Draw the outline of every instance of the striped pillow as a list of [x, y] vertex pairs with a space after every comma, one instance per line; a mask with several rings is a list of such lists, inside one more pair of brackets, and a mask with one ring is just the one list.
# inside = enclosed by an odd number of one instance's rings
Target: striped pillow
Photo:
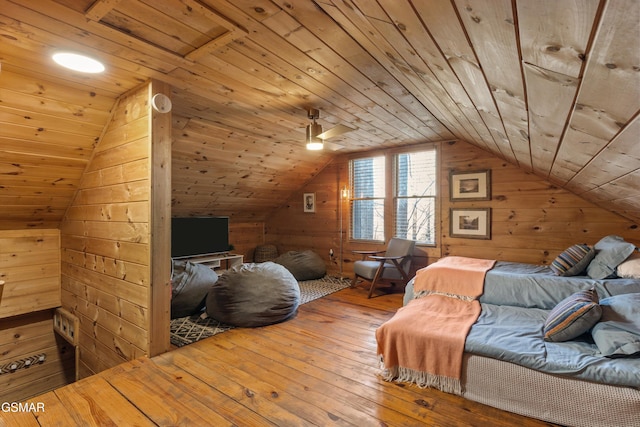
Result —
[[595, 249], [585, 244], [576, 244], [567, 249], [558, 256], [552, 263], [550, 267], [555, 274], [559, 276], [574, 276], [579, 275], [584, 272], [589, 264], [595, 256]]
[[590, 330], [599, 320], [602, 314], [602, 309], [598, 303], [599, 299], [596, 290], [593, 289], [578, 292], [566, 298], [556, 305], [550, 312], [544, 325], [544, 341], [561, 342], [571, 340]]

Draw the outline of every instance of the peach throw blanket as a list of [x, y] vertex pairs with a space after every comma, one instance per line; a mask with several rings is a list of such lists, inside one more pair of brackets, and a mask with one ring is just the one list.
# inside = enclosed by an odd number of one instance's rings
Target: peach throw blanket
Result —
[[376, 330], [377, 348], [383, 370], [383, 379], [414, 383], [421, 387], [431, 386], [447, 392], [461, 394], [461, 385], [460, 380], [465, 340], [469, 330], [480, 314], [480, 304], [477, 299], [483, 291], [485, 273], [494, 266], [495, 261], [460, 257], [446, 257], [433, 264], [418, 271], [414, 283], [414, 290], [417, 296], [404, 307], [400, 308], [394, 316]]

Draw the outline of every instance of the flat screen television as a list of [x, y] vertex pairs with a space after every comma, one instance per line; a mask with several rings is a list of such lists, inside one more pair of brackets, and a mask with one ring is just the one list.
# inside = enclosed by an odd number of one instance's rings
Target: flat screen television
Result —
[[229, 217], [173, 217], [171, 223], [171, 254], [172, 258], [176, 258], [190, 256], [225, 252], [229, 251]]

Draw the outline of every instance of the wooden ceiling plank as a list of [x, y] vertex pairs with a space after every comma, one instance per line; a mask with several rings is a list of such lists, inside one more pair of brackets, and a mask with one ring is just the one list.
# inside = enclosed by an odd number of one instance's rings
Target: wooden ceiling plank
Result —
[[75, 190], [69, 187], [63, 187], [48, 185], [36, 185], [34, 186], [13, 184], [15, 185], [6, 185], [3, 178], [3, 185], [0, 186], [0, 196], [24, 196], [26, 197], [47, 195], [53, 197], [63, 198], [67, 199], [67, 205], [69, 199], [73, 194]]
[[[549, 177], [550, 180], [564, 187], [593, 157], [598, 151], [608, 143], [607, 139], [597, 137], [568, 126], [562, 139], [554, 162]], [[597, 113], [593, 112], [593, 120], [597, 121], [598, 117]]]
[[51, 162], [42, 162], [38, 164], [31, 164], [19, 161], [14, 154], [11, 159], [6, 159], [0, 158], [0, 175], [23, 176], [27, 176], [31, 178], [45, 178], [54, 175], [62, 179], [72, 179], [79, 178], [82, 174], [83, 168], [68, 166], [60, 166], [53, 164], [46, 164]]
[[[526, 0], [516, 0], [520, 41], [523, 61], [544, 69], [576, 78], [580, 76], [589, 40], [599, 6], [600, 0], [565, 0], [561, 2], [554, 0], [541, 0], [533, 2]], [[571, 25], [566, 24], [571, 21]]]
[[121, 0], [96, 0], [89, 8], [85, 13], [85, 17], [94, 21], [99, 21], [107, 14], [115, 8], [119, 4]]
[[640, 167], [624, 175], [601, 186], [590, 190], [595, 199], [602, 202], [613, 202], [621, 200], [632, 201], [630, 200], [640, 201], [640, 196], [638, 193], [638, 188], [640, 188]]
[[65, 145], [73, 147], [77, 149], [93, 149], [97, 137], [90, 137], [47, 129], [30, 126], [25, 126], [7, 122], [1, 123], [2, 129], [2, 135], [4, 138], [28, 140], [32, 140], [49, 144], [58, 145]]
[[158, 12], [154, 9], [136, 1], [130, 1], [125, 3], [102, 18], [97, 24], [107, 26], [128, 36], [178, 55], [183, 56], [197, 48], [204, 42], [205, 37], [200, 32], [194, 32], [191, 28], [172, 18]]
[[516, 33], [516, 24], [510, 0], [471, 2], [467, 0], [457, 0], [455, 4], [466, 33], [470, 40], [477, 58], [489, 84], [502, 119], [518, 165], [528, 171], [533, 170], [529, 137], [529, 127], [523, 78], [520, 66], [520, 58]]
[[342, 2], [336, 2], [332, 5], [321, 3], [323, 10], [341, 25], [360, 45], [364, 46], [371, 55], [390, 72], [418, 99], [437, 120], [445, 125], [447, 129], [461, 139], [485, 142], [459, 106], [464, 103], [455, 102], [428, 65], [420, 58], [392, 24], [381, 20], [370, 21], [356, 10]]
[[[415, 97], [400, 84], [396, 83], [388, 69], [381, 66], [377, 61], [373, 61], [371, 53], [362, 47], [341, 25], [337, 25], [334, 19], [328, 14], [319, 14], [317, 8], [310, 3], [303, 3], [294, 8], [288, 8], [281, 2], [283, 9], [293, 18], [307, 29], [323, 44], [329, 47], [330, 51], [319, 49], [306, 50], [312, 53], [333, 52], [373, 82], [387, 82], [379, 88], [399, 103], [410, 113], [420, 120], [421, 124], [427, 126], [442, 139], [451, 138], [452, 134], [434, 116], [422, 103], [416, 102]], [[320, 63], [335, 63], [330, 56], [318, 56], [324, 59]], [[346, 68], [341, 66], [338, 61], [336, 70], [341, 71]]]
[[0, 152], [15, 153], [37, 153], [42, 156], [49, 157], [54, 157], [72, 159], [88, 159], [94, 148], [83, 149], [79, 150], [75, 147], [61, 144], [52, 144], [48, 142], [38, 141], [34, 141], [29, 139], [7, 138], [3, 136], [0, 136]]
[[[320, 64], [332, 64], [332, 72], [343, 80], [335, 89], [347, 94], [353, 90], [364, 94], [378, 105], [383, 106], [392, 115], [387, 120], [399, 129], [406, 128], [405, 133], [414, 138], [426, 138], [430, 140], [439, 140], [438, 134], [423, 124], [400, 102], [389, 93], [398, 89], [389, 82], [389, 86], [384, 90], [371, 81], [369, 75], [364, 75], [357, 68], [335, 52], [313, 33], [308, 30], [289, 14], [282, 12], [262, 21], [273, 31], [290, 42]], [[323, 28], [324, 32], [343, 31], [339, 28]], [[361, 48], [353, 43], [352, 48], [361, 51]], [[407, 94], [403, 95], [395, 94], [407, 98], [414, 96]], [[407, 99], [403, 101], [410, 105], [411, 101]], [[352, 39], [345, 37], [344, 42]], [[418, 105], [414, 98], [413, 103]], [[314, 21], [319, 18], [315, 16]]]
[[[74, 84], [82, 85], [92, 88], [92, 92], [113, 97], [117, 96], [123, 88], [132, 83], [136, 85], [141, 83], [129, 74], [110, 67], [113, 73], [109, 76], [103, 75], [94, 75], [90, 76], [63, 68], [53, 62], [51, 56], [55, 51], [73, 49], [87, 52], [86, 48], [63, 37], [52, 34], [35, 27], [12, 20], [6, 23], [6, 17], [0, 14], [0, 27], [2, 27], [4, 36], [3, 42], [8, 46], [12, 46], [8, 54], [3, 54], [3, 60], [11, 62], [10, 69], [14, 72], [23, 72], [27, 75], [40, 76], [44, 80], [61, 83], [71, 88]], [[96, 56], [101, 58], [101, 54]]]
[[199, 62], [200, 59], [206, 56], [210, 55], [216, 50], [230, 43], [238, 38], [234, 32], [227, 32], [220, 36], [219, 36], [185, 55], [185, 58], [191, 61], [195, 62]]
[[[65, 42], [61, 45], [67, 48], [75, 48], [87, 51], [87, 46], [91, 46], [91, 51], [95, 56], [99, 52], [101, 57], [109, 56], [109, 61], [113, 61], [124, 69], [136, 74], [143, 73], [147, 70], [153, 70], [164, 74], [179, 66], [192, 66], [192, 63], [177, 55], [127, 35], [119, 31], [87, 19], [81, 13], [77, 13], [70, 9], [51, 0], [39, 0], [37, 10], [18, 5], [8, 0], [0, 0], [0, 10], [9, 15], [24, 22], [28, 22], [47, 32], [53, 38], [58, 38], [63, 34]], [[41, 12], [46, 11], [46, 16]]]
[[238, 32], [244, 35], [248, 33], [245, 29], [239, 26], [223, 15], [214, 8], [207, 5], [201, 1], [191, 0], [179, 0], [191, 11], [196, 11], [207, 18], [231, 32]]
[[[392, 3], [386, 6], [393, 8], [389, 12], [373, 2], [358, 2], [358, 14], [337, 2], [332, 2], [350, 16], [353, 22], [357, 22], [357, 28], [365, 25], [368, 34], [378, 36], [370, 41], [377, 47], [382, 43], [385, 48], [384, 56], [394, 61], [397, 69], [402, 72], [405, 67], [420, 78], [415, 84], [418, 88], [425, 85], [432, 90], [433, 95], [424, 94], [438, 104], [433, 107], [442, 116], [447, 110], [456, 118], [452, 120], [445, 116], [440, 118], [447, 126], [463, 137], [475, 141], [490, 152], [495, 143], [487, 127], [464, 90], [459, 90], [459, 82], [453, 73], [430, 36], [426, 31], [410, 5]], [[387, 13], [395, 13], [397, 18], [404, 22], [399, 23], [392, 20]], [[404, 60], [406, 65], [398, 63], [400, 59]], [[456, 120], [460, 122], [460, 126], [455, 125]], [[381, 57], [377, 61], [384, 61]]]
[[[293, 92], [300, 101], [298, 108], [305, 106], [312, 106], [321, 110], [321, 120], [326, 120], [332, 116], [336, 116], [336, 122], [342, 122], [356, 126], [370, 136], [372, 144], [393, 139], [398, 132], [389, 126], [383, 121], [380, 126], [373, 126], [369, 123], [376, 121], [376, 117], [369, 111], [367, 104], [356, 104], [350, 99], [323, 83], [316, 80], [304, 73], [294, 66], [249, 40], [243, 40], [242, 42], [233, 44], [231, 48], [240, 55], [249, 57], [259, 66], [258, 59], [266, 65], [265, 69], [284, 77], [283, 88], [287, 93]], [[295, 86], [290, 90], [290, 84]], [[337, 109], [330, 105], [336, 105]]]
[[[352, 108], [356, 106], [344, 97], [338, 97], [331, 88], [325, 88], [323, 84], [308, 78], [300, 74], [300, 70], [294, 68], [289, 64], [247, 39], [216, 52], [216, 57], [241, 69], [245, 69], [256, 80], [262, 82], [269, 82], [277, 87], [283, 94], [282, 100], [289, 105], [288, 112], [296, 115], [298, 127], [304, 127], [309, 121], [306, 110], [312, 106], [321, 110], [320, 120], [334, 123], [339, 122], [341, 118], [350, 124], [359, 119], [345, 109], [343, 104], [348, 104]], [[326, 90], [331, 97], [341, 102], [331, 102], [338, 108], [325, 108], [326, 103], [319, 101], [322, 96], [322, 90]], [[301, 85], [300, 79], [305, 79], [306, 84]], [[314, 97], [319, 100], [314, 101]]]
[[200, 33], [209, 37], [209, 39], [214, 38], [221, 34], [231, 30], [232, 28], [236, 28], [233, 23], [228, 22], [229, 25], [223, 25], [208, 16], [210, 13], [210, 8], [206, 7], [203, 3], [196, 1], [182, 1], [184, 0], [172, 1], [142, 0], [139, 1], [181, 22]]
[[27, 127], [33, 127], [57, 131], [91, 138], [100, 133], [103, 125], [80, 121], [69, 118], [70, 114], [65, 117], [39, 113], [37, 111], [26, 109], [19, 109], [6, 106], [0, 104], [0, 123], [8, 123], [15, 124]]
[[0, 206], [18, 207], [21, 206], [46, 206], [55, 209], [66, 209], [68, 202], [68, 197], [57, 197], [49, 195], [36, 195], [28, 196], [18, 193], [15, 195], [6, 195], [0, 194]]
[[[220, 106], [220, 108], [210, 105], [208, 106], [213, 108], [206, 111], [179, 110], [181, 114], [197, 114], [196, 118], [189, 121], [196, 121], [188, 125], [198, 123], [205, 128], [209, 126], [216, 132], [227, 135], [229, 130], [237, 130], [244, 134], [250, 128], [252, 137], [260, 139], [266, 137], [265, 143], [272, 142], [290, 142], [301, 147], [305, 137], [304, 128], [309, 121], [304, 110], [298, 108], [297, 112], [301, 119], [299, 123], [284, 122], [271, 114], [258, 114], [254, 111], [247, 109], [232, 115], [228, 115], [229, 107]], [[383, 140], [375, 135], [366, 134], [359, 129], [340, 138], [334, 138], [330, 141], [339, 141], [343, 138], [344, 142], [349, 145], [360, 142], [367, 144], [381, 143]], [[326, 124], [321, 116], [320, 123]], [[289, 144], [287, 148], [292, 149]], [[187, 125], [182, 126], [183, 130]], [[327, 129], [331, 127], [326, 125]]]
[[[217, 121], [222, 124], [233, 125], [228, 118], [246, 116], [256, 136], [261, 135], [280, 140], [288, 140], [296, 143], [304, 141], [304, 127], [306, 123], [290, 126], [281, 126], [281, 115], [275, 114], [283, 108], [290, 108], [290, 106], [283, 106], [281, 101], [277, 99], [265, 99], [261, 101], [259, 97], [245, 91], [240, 91], [248, 96], [234, 96], [233, 102], [226, 98], [221, 101], [225, 102], [219, 105], [209, 101], [207, 110], [193, 111], [190, 104], [182, 103], [178, 98], [176, 104], [176, 111], [184, 115], [189, 113], [184, 108], [191, 110], [191, 114], [195, 114], [199, 117], [210, 119], [217, 117]], [[258, 124], [262, 124], [270, 133], [266, 134], [258, 128]], [[223, 84], [218, 90], [229, 92], [229, 88]], [[298, 113], [301, 118], [305, 115], [304, 110], [298, 108]], [[256, 102], [259, 102], [259, 111], [256, 111]], [[175, 75], [183, 74], [183, 70], [179, 70]], [[237, 111], [232, 115], [228, 114], [232, 111]], [[267, 108], [273, 105], [273, 109]]]
[[629, 34], [640, 34], [640, 2], [629, 0], [621, 0], [617, 2], [606, 2], [592, 48], [588, 54], [586, 67], [574, 109], [570, 118], [568, 129], [559, 149], [551, 174], [555, 180], [566, 183], [599, 152], [603, 149], [640, 108], [640, 74], [637, 70], [640, 59], [640, 51], [635, 44], [629, 42]]
[[[437, 43], [439, 47], [479, 112], [491, 133], [499, 149], [493, 153], [516, 164], [518, 164], [513, 149], [508, 138], [493, 96], [486, 83], [485, 76], [470, 45], [452, 4], [448, 2], [431, 1], [427, 2], [416, 2], [414, 6], [422, 21]], [[386, 1], [391, 6], [392, 1]]]
[[[243, 1], [235, 1], [225, 9], [225, 15], [229, 16], [244, 24], [249, 29], [252, 39], [275, 57], [285, 58], [296, 69], [293, 81], [297, 81], [300, 74], [304, 74], [317, 81], [325, 84], [335, 93], [342, 93], [335, 89], [343, 86], [343, 82], [317, 62], [313, 60], [269, 29], [260, 23], [278, 12], [273, 10], [273, 3], [262, 1], [257, 4], [253, 1], [241, 0]], [[357, 92], [349, 92], [348, 96], [354, 104], [366, 109], [372, 114], [380, 118], [379, 122], [387, 126], [391, 125], [388, 111], [375, 104], [372, 100]], [[232, 10], [239, 8], [252, 16], [258, 15], [258, 22], [252, 20], [242, 12]], [[393, 134], [404, 134], [406, 126], [396, 130]], [[222, 6], [216, 3], [216, 7]], [[260, 9], [260, 13], [255, 11]]]
[[[20, 153], [0, 151], [0, 170], [4, 173], [15, 175], [19, 175], [28, 169], [32, 169], [40, 173], [44, 173], [47, 168], [51, 168], [52, 173], [66, 177], [78, 175], [77, 169], [82, 170], [87, 163], [87, 159], [76, 159], [60, 158], [43, 156], [38, 153]], [[44, 175], [33, 175], [36, 176], [46, 176]]]
[[62, 178], [52, 174], [46, 176], [16, 175], [12, 173], [8, 174], [0, 173], [2, 180], [2, 186], [25, 187], [75, 188], [79, 182], [79, 178]]
[[594, 189], [624, 176], [636, 170], [640, 164], [640, 145], [639, 141], [640, 131], [640, 115], [638, 115], [601, 151], [581, 170], [576, 174], [568, 184], [567, 188], [579, 195], [581, 195]]
[[534, 169], [537, 174], [544, 176], [549, 175], [566, 123], [571, 111], [579, 83], [579, 79], [540, 68], [528, 63], [523, 63], [527, 88], [527, 97], [529, 110], [530, 135], [532, 146], [531, 153]]
[[[55, 76], [45, 74], [43, 70], [37, 71], [40, 67], [35, 63], [24, 63], [17, 61], [15, 57], [11, 57], [11, 64], [2, 64], [2, 80], [3, 84], [0, 92], [3, 102], [10, 102], [17, 106], [28, 103], [35, 108], [33, 100], [39, 100], [42, 105], [38, 107], [42, 112], [49, 111], [73, 111], [74, 114], [86, 111], [92, 112], [88, 116], [91, 121], [98, 121], [97, 116], [104, 117], [108, 116], [108, 112], [114, 104], [116, 97], [115, 93], [101, 90], [94, 85], [77, 83], [73, 84], [68, 80], [56, 78]], [[84, 114], [77, 114], [77, 120], [87, 120]], [[16, 62], [25, 67], [16, 67]], [[15, 98], [26, 97], [23, 101]]]

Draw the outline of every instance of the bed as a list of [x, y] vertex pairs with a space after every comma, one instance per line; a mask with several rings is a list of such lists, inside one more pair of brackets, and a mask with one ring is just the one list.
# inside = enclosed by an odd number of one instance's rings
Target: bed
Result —
[[[563, 276], [550, 267], [497, 261], [484, 274], [482, 294], [477, 298], [481, 312], [468, 330], [460, 363], [460, 387], [457, 395], [504, 410], [568, 426], [640, 426], [640, 277], [619, 277], [608, 270], [600, 273], [588, 268], [593, 263], [601, 263], [610, 242], [626, 244], [625, 249], [614, 260], [607, 260], [608, 268], [631, 262], [640, 263], [636, 248], [617, 236], [609, 236], [588, 249], [592, 252], [572, 274]], [[398, 332], [385, 324], [376, 332], [384, 379], [396, 381], [413, 382], [421, 386], [433, 384], [416, 381], [385, 364], [385, 359], [394, 360], [387, 347], [398, 349], [394, 352], [413, 351], [400, 344], [387, 345], [389, 341], [400, 340]], [[404, 305], [393, 318], [403, 313], [411, 322], [435, 324], [414, 307], [419, 300], [440, 296], [441, 292], [415, 291], [417, 275], [406, 287]], [[578, 311], [566, 310], [567, 301], [574, 303], [576, 296], [595, 295], [596, 301], [580, 305], [582, 311], [588, 311], [592, 318], [587, 325], [579, 325], [582, 330], [568, 331], [589, 316], [582, 314], [569, 325], [563, 321], [564, 330], [548, 337], [553, 326], [554, 317], [575, 316]], [[413, 336], [406, 339], [412, 348], [420, 340]]]

